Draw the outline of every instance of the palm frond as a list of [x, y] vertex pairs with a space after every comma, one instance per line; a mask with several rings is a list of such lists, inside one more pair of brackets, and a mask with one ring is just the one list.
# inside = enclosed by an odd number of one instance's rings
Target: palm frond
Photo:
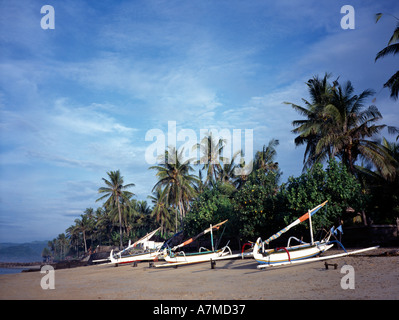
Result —
[[395, 43], [397, 44], [393, 44], [389, 45], [377, 53], [375, 60], [376, 61], [381, 58], [386, 56], [387, 55], [392, 54], [394, 55], [398, 53], [399, 51], [399, 43]]
[[384, 13], [377, 13], [375, 16], [375, 22], [377, 23], [381, 18], [383, 14]]
[[397, 42], [399, 39], [399, 24], [398, 24], [393, 33], [393, 34], [390, 39], [388, 43], [388, 45], [392, 45], [390, 44]]
[[398, 98], [399, 90], [399, 71], [397, 71], [384, 85], [384, 87], [386, 87], [390, 89], [391, 92], [390, 97], [396, 100]]

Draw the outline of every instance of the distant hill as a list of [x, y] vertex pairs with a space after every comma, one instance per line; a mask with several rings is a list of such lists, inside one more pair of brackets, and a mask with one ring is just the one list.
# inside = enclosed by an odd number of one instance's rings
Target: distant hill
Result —
[[0, 243], [0, 262], [31, 262], [42, 261], [41, 254], [43, 250], [47, 245], [48, 241], [34, 241], [27, 243]]

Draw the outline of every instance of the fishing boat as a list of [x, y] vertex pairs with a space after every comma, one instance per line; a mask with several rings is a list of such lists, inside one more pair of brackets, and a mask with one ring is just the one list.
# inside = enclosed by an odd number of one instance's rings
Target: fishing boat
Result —
[[[129, 246], [119, 252], [114, 254], [112, 249], [109, 257], [110, 263], [116, 265], [123, 264], [127, 264], [142, 261], [150, 261], [155, 259], [162, 253], [160, 245], [158, 248], [145, 248], [143, 245], [161, 228], [159, 228], [149, 233], [137, 241], [132, 244], [129, 240]], [[140, 245], [144, 248], [137, 250]]]
[[[295, 261], [307, 259], [317, 256], [331, 248], [334, 244], [329, 241], [332, 233], [331, 229], [322, 240], [314, 242], [311, 218], [316, 212], [326, 205], [327, 201], [326, 201], [310, 210], [302, 216], [263, 242], [260, 237], [256, 242], [253, 249], [253, 258], [263, 266], [261, 267], [284, 265], [293, 263]], [[280, 247], [273, 249], [266, 249], [264, 245], [268, 245], [271, 241], [276, 239], [295, 226], [309, 219], [310, 229], [310, 235], [311, 241], [310, 243], [306, 243], [294, 237], [290, 237], [286, 247]], [[292, 240], [299, 242], [299, 245], [291, 245]]]
[[[219, 229], [222, 225], [228, 221], [228, 219], [215, 225], [210, 225], [210, 227], [206, 229], [202, 232], [194, 237], [189, 239], [178, 245], [172, 248], [163, 248], [163, 257], [167, 263], [165, 264], [156, 265], [155, 267], [159, 267], [174, 266], [205, 262], [219, 260], [225, 257], [233, 256], [231, 250], [227, 245], [220, 249], [215, 249], [213, 241], [213, 232]], [[177, 251], [178, 249], [191, 243], [201, 236], [208, 233], [212, 234], [211, 235], [211, 240], [212, 250], [201, 247], [198, 252], [188, 253], [183, 252], [185, 251]]]
[[[334, 240], [330, 241], [330, 238], [340, 227], [334, 230], [334, 227], [330, 229], [322, 240], [318, 241], [313, 241], [313, 234], [311, 218], [315, 213], [325, 205], [328, 202], [326, 201], [310, 210], [292, 223], [264, 241], [262, 241], [260, 237], [256, 242], [253, 249], [253, 257], [260, 263], [256, 268], [261, 269], [277, 266], [286, 266], [319, 261], [323, 261], [343, 257], [377, 249], [380, 247], [376, 246], [355, 250], [348, 252], [338, 240]], [[299, 224], [309, 219], [311, 243], [306, 243], [294, 237], [289, 238], [287, 246], [274, 249], [265, 249], [264, 246], [268, 244], [273, 240], [278, 238], [282, 234], [286, 232], [293, 227]], [[339, 244], [344, 251], [344, 253], [322, 256], [319, 255], [331, 248], [335, 243]], [[292, 246], [290, 245], [291, 239], [301, 243], [298, 245]]]

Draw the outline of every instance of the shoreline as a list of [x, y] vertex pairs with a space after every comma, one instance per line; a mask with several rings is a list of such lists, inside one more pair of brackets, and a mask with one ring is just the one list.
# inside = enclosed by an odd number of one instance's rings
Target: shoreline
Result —
[[[129, 265], [115, 267], [111, 264], [101, 264], [75, 268], [54, 270], [55, 289], [41, 289], [41, 281], [46, 274], [35, 272], [8, 274], [0, 275], [0, 299], [25, 300], [115, 300], [265, 300], [293, 299], [359, 300], [399, 300], [399, 256], [386, 254], [395, 248], [380, 248], [367, 253], [329, 260], [338, 265], [337, 269], [331, 268], [326, 269], [323, 261], [265, 270], [257, 270], [257, 262], [253, 259], [219, 260], [213, 270], [208, 262], [174, 268], [150, 268], [147, 262], [138, 263], [136, 267]], [[354, 273], [355, 289], [343, 289], [341, 284], [345, 275], [343, 266], [353, 266]]]
[[87, 261], [75, 260], [63, 260], [65, 261], [53, 262], [49, 263], [41, 262], [0, 262], [0, 268], [9, 269], [23, 269], [22, 272], [28, 272], [39, 271], [43, 266], [48, 265], [52, 266], [55, 269], [62, 269], [80, 267], [87, 266], [89, 265]]
[[22, 268], [35, 267], [39, 267], [45, 264], [46, 263], [40, 262], [0, 262], [0, 268]]

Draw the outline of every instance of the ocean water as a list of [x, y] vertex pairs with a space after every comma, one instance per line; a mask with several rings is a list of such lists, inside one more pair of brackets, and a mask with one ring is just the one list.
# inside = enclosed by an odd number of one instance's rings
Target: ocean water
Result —
[[0, 274], [8, 274], [21, 273], [22, 271], [23, 270], [27, 268], [0, 268]]

